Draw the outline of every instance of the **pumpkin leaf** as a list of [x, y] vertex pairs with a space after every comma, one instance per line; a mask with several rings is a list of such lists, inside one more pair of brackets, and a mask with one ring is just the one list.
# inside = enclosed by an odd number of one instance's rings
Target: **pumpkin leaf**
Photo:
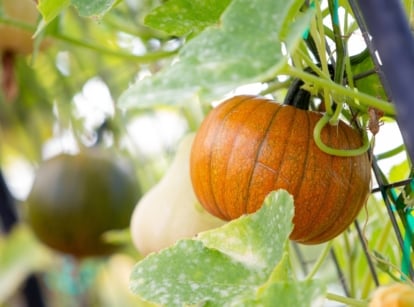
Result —
[[[193, 304], [206, 303], [210, 306], [221, 306], [248, 300], [252, 297], [260, 301], [273, 298], [270, 289], [285, 286], [274, 286], [273, 283], [297, 283], [292, 280], [287, 253], [289, 235], [293, 228], [292, 220], [293, 214], [293, 197], [283, 189], [268, 195], [261, 209], [253, 214], [243, 216], [219, 228], [207, 231], [190, 240], [181, 240], [175, 245], [158, 253], [151, 254], [136, 265], [133, 270], [130, 285], [133, 292], [146, 300], [169, 306], [181, 306], [185, 304]], [[292, 285], [292, 292], [300, 289]], [[286, 294], [281, 293], [282, 297]]]
[[320, 299], [325, 293], [326, 289], [324, 284], [320, 281], [316, 280], [312, 280], [296, 281], [291, 270], [288, 253], [285, 253], [280, 263], [276, 266], [267, 282], [257, 290], [256, 298], [250, 298], [245, 302], [247, 306], [250, 301], [251, 306], [271, 306], [277, 300], [281, 306], [296, 306], [311, 307], [322, 306], [323, 300]]
[[[384, 89], [380, 80], [378, 74], [375, 73], [355, 81], [355, 84], [359, 91], [385, 100], [387, 99]], [[357, 64], [352, 66], [352, 70], [354, 77], [360, 74], [365, 73], [376, 68], [370, 56], [366, 56], [362, 61]]]
[[163, 5], [156, 8], [149, 14], [145, 17], [145, 24], [148, 26], [158, 30], [163, 31], [171, 35], [182, 36], [190, 33], [195, 34], [201, 31], [208, 26], [218, 23], [221, 14], [231, 1], [232, 0], [203, 0], [199, 1], [183, 0], [170, 0]]
[[40, 21], [36, 30], [35, 35], [39, 33], [62, 12], [66, 9], [71, 5], [77, 8], [80, 16], [87, 17], [100, 17], [110, 10], [113, 6], [118, 0], [96, 0], [92, 1], [88, 0], [62, 0], [58, 1], [52, 0], [39, 0], [37, 8], [42, 16], [42, 20]]
[[[244, 264], [247, 267], [254, 267], [258, 270], [263, 270], [266, 276], [270, 275], [274, 266], [279, 262], [283, 255], [286, 248], [285, 242], [293, 228], [291, 223], [293, 211], [293, 200], [289, 193], [282, 190], [278, 192], [269, 194], [260, 210], [257, 214], [248, 215], [233, 221], [220, 228], [213, 229], [199, 234], [197, 238], [208, 248], [217, 250]], [[275, 245], [269, 248], [269, 241], [275, 241]], [[277, 208], [272, 207], [277, 206]]]
[[404, 159], [405, 160], [400, 160], [391, 167], [389, 171], [389, 179], [387, 179], [391, 182], [396, 182], [408, 178], [410, 171], [410, 166], [408, 162], [408, 160]]
[[[44, 26], [52, 21], [58, 15], [65, 9], [69, 6], [71, 1], [69, 0], [63, 0], [59, 1], [51, 0], [39, 0], [38, 5], [38, 9], [41, 14], [43, 18], [43, 22], [40, 26], [44, 27]], [[39, 28], [38, 30], [35, 32], [39, 32]]]
[[92, 1], [88, 0], [71, 0], [71, 4], [75, 7], [76, 7], [78, 11], [80, 16], [87, 17], [100, 17], [110, 10], [112, 7], [116, 2], [116, 0], [96, 0]]
[[[189, 41], [179, 52], [177, 61], [165, 69], [150, 77], [138, 81], [123, 93], [120, 98], [119, 106], [125, 108], [140, 108], [158, 104], [178, 104], [197, 97], [204, 101], [210, 101], [216, 99], [241, 85], [264, 81], [275, 76], [287, 61], [283, 51], [283, 41], [287, 41], [288, 52], [295, 47], [309, 23], [313, 10], [301, 15], [292, 8], [298, 8], [302, 2], [298, 0], [279, 1], [265, 0], [258, 2], [252, 2], [248, 0], [233, 0], [221, 16], [221, 22], [219, 26], [209, 27]], [[291, 27], [293, 21], [295, 26]]]
[[195, 304], [208, 301], [217, 304], [223, 303], [230, 298], [246, 292], [251, 293], [251, 284], [257, 283], [256, 277], [253, 270], [234, 260], [230, 257], [216, 250], [207, 248], [199, 241], [193, 241], [183, 240], [173, 247], [158, 254], [152, 254], [138, 264], [133, 270], [131, 286], [132, 291], [146, 300], [169, 306], [181, 306], [187, 304]]
[[278, 302], [278, 306], [314, 307], [323, 306], [323, 299], [321, 299], [324, 293], [324, 285], [323, 287], [319, 281], [308, 280], [304, 281], [295, 282], [289, 281], [283, 281], [271, 283], [268, 287], [255, 298], [250, 298], [238, 302], [232, 306], [249, 306], [253, 307], [258, 306], [274, 306], [274, 302]]
[[291, 269], [289, 256], [288, 252], [285, 252], [281, 260], [274, 269], [269, 279], [261, 286], [257, 290], [255, 295], [247, 294], [244, 296], [238, 297], [230, 302], [229, 306], [243, 306], [247, 307], [264, 306], [274, 306], [274, 302], [278, 302], [278, 306], [285, 306], [310, 307], [321, 306], [323, 302], [321, 299], [325, 292], [325, 286], [322, 282], [315, 280], [295, 281]]

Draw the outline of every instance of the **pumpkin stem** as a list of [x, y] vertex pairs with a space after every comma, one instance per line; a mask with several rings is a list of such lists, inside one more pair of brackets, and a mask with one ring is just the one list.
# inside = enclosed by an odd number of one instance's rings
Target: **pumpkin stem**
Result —
[[303, 84], [304, 86], [304, 82], [300, 79], [295, 79], [290, 86], [287, 93], [283, 104], [293, 106], [300, 109], [304, 110], [308, 110], [310, 106], [310, 102], [311, 96], [310, 92], [302, 88]]
[[371, 106], [384, 111], [386, 115], [394, 116], [396, 112], [394, 106], [388, 102], [370, 95], [364, 93], [336, 83], [331, 80], [319, 77], [313, 74], [307, 73], [301, 69], [286, 65], [285, 70], [287, 75], [295, 76], [308, 82], [314, 84], [319, 87], [326, 87], [330, 89], [333, 93], [347, 97], [351, 99], [358, 100], [360, 105], [361, 106], [356, 107], [365, 111], [367, 107]]
[[[311, 99], [311, 93], [307, 90], [301, 87], [306, 83], [302, 80], [298, 78], [293, 80], [293, 81], [289, 88], [284, 100], [283, 104], [293, 106], [300, 109], [305, 110], [309, 110]], [[328, 66], [331, 78], [333, 77], [334, 73], [334, 69], [333, 65], [329, 64]], [[310, 67], [306, 67], [305, 71], [314, 75], [317, 75]], [[333, 105], [333, 110], [335, 110], [336, 104]], [[317, 66], [319, 67], [321, 66], [318, 62]]]

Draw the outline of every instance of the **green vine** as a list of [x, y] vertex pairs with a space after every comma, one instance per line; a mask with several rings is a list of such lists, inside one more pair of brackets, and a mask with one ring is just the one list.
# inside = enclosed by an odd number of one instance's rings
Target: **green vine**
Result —
[[[304, 49], [304, 42], [297, 48], [296, 53], [302, 62], [315, 73], [312, 74], [299, 68], [298, 61], [294, 61], [295, 66], [288, 66], [285, 70], [288, 75], [300, 79], [309, 84], [308, 89], [314, 93], [322, 92], [323, 102], [325, 106], [325, 114], [319, 121], [315, 127], [313, 135], [316, 144], [323, 151], [329, 154], [343, 157], [360, 155], [368, 151], [371, 145], [365, 127], [368, 122], [364, 121], [361, 131], [363, 139], [363, 143], [361, 147], [354, 149], [338, 149], [327, 146], [321, 139], [321, 130], [328, 124], [333, 125], [337, 125], [343, 113], [346, 102], [351, 108], [361, 111], [364, 115], [369, 107], [384, 111], [384, 113], [390, 116], [394, 116], [395, 112], [394, 107], [388, 102], [363, 93], [358, 91], [354, 86], [351, 64], [351, 60], [348, 54], [346, 40], [350, 37], [342, 34], [338, 13], [338, 1], [334, 0], [329, 0], [327, 9], [322, 11], [319, 0], [314, 2], [316, 10], [315, 18], [310, 25], [309, 32], [314, 43], [314, 52], [316, 52], [320, 62], [320, 67], [315, 63]], [[335, 44], [335, 59], [330, 53], [326, 40], [327, 35], [332, 39]], [[326, 28], [323, 22], [324, 14], [331, 16], [332, 30]], [[328, 67], [328, 56], [334, 66], [334, 75], [332, 81]], [[347, 79], [348, 86], [343, 85], [344, 71], [347, 71]], [[347, 25], [345, 25], [345, 33], [349, 34], [349, 30]], [[351, 30], [354, 30], [351, 24]]]
[[327, 293], [326, 296], [327, 299], [330, 300], [346, 304], [347, 306], [362, 307], [366, 307], [368, 302], [357, 299], [346, 297], [331, 293]]
[[[320, 59], [320, 63], [322, 70], [325, 75], [329, 76], [328, 62], [326, 56], [327, 52], [325, 38], [325, 28], [323, 22], [323, 16], [322, 12], [320, 8], [320, 1], [315, 1], [316, 13], [316, 19], [311, 22], [310, 29], [310, 34], [314, 37], [315, 43]], [[332, 106], [332, 101], [330, 93], [328, 88], [322, 86], [325, 107], [327, 113], [332, 114], [333, 111]]]
[[[121, 51], [108, 49], [104, 47], [82, 40], [68, 36], [64, 34], [57, 32], [52, 33], [47, 33], [47, 37], [48, 37], [64, 42], [68, 43], [72, 45], [84, 48], [94, 51], [98, 53], [117, 57], [122, 58], [126, 60], [130, 60], [134, 61], [138, 63], [146, 63], [151, 62], [175, 55], [178, 51], [165, 51], [153, 52], [143, 55], [136, 55], [129, 53]], [[34, 33], [36, 29], [33, 25], [10, 18], [0, 14], [0, 24], [4, 24], [8, 25], [28, 31]]]
[[333, 242], [331, 239], [325, 246], [323, 250], [316, 261], [311, 270], [306, 277], [306, 280], [311, 280], [315, 275], [318, 271], [328, 256], [330, 251], [332, 247]]
[[331, 116], [326, 112], [323, 117], [319, 120], [314, 129], [313, 135], [316, 145], [323, 151], [329, 154], [337, 156], [345, 157], [356, 156], [361, 155], [368, 151], [371, 145], [366, 132], [363, 128], [362, 132], [363, 138], [363, 143], [361, 147], [354, 149], [338, 149], [327, 146], [321, 139], [321, 133], [326, 124], [328, 124], [331, 118]]
[[66, 35], [59, 33], [55, 33], [49, 36], [54, 38], [71, 44], [80, 47], [95, 51], [102, 54], [118, 57], [128, 60], [132, 60], [138, 63], [146, 63], [151, 62], [165, 58], [173, 55], [177, 53], [177, 51], [165, 51], [153, 52], [143, 55], [135, 55], [130, 53], [108, 49], [95, 44], [90, 43], [85, 41], [70, 37]]
[[284, 70], [287, 74], [293, 77], [299, 78], [309, 83], [313, 84], [319, 88], [329, 88], [332, 93], [346, 97], [352, 100], [359, 101], [357, 102], [361, 105], [365, 107], [360, 109], [364, 111], [370, 106], [383, 111], [387, 115], [391, 116], [395, 116], [396, 114], [394, 106], [388, 102], [377, 98], [372, 96], [355, 90], [336, 83], [329, 79], [322, 78], [306, 72], [302, 70], [290, 66], [286, 66]]
[[[330, 250], [332, 249], [333, 241], [334, 240], [331, 240], [325, 245], [323, 250], [316, 261], [311, 270], [306, 277], [305, 280], [312, 280], [323, 264], [329, 255]], [[325, 297], [329, 300], [335, 301], [337, 302], [344, 303], [351, 306], [366, 306], [366, 302], [358, 299], [347, 297], [346, 297], [331, 293], [327, 293]]]
[[394, 156], [404, 151], [405, 149], [405, 145], [403, 144], [400, 145], [388, 151], [381, 153], [377, 155], [376, 156], [377, 160], [379, 160], [389, 158]]

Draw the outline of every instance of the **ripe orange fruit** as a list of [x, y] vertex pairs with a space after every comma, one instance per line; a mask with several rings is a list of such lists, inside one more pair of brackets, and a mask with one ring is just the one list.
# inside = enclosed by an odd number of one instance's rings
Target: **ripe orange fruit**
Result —
[[[314, 126], [324, 114], [300, 109], [263, 98], [252, 96], [236, 96], [224, 102], [210, 112], [199, 129], [193, 144], [191, 156], [191, 176], [194, 190], [199, 200], [206, 210], [221, 219], [230, 220], [259, 209], [268, 193], [278, 189], [285, 189], [293, 195], [295, 204], [294, 229], [290, 236], [292, 240], [308, 244], [322, 243], [335, 237], [347, 228], [354, 220], [367, 199], [370, 192], [371, 163], [368, 152], [359, 156], [347, 157], [334, 156], [321, 151], [314, 141], [313, 136]], [[354, 149], [362, 146], [362, 134], [341, 120], [337, 126], [328, 125], [322, 130], [321, 137], [326, 145], [339, 149]]]

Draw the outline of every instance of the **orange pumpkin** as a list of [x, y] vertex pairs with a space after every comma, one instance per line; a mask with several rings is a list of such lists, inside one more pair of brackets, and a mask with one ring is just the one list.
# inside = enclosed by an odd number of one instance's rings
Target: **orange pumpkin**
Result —
[[[370, 161], [368, 153], [352, 157], [342, 157], [330, 155], [320, 150], [313, 140], [313, 129], [323, 114], [299, 109], [292, 106], [282, 105], [268, 99], [252, 96], [236, 96], [224, 102], [210, 112], [201, 125], [193, 144], [190, 163], [192, 183], [197, 197], [208, 212], [224, 220], [230, 220], [259, 209], [266, 195], [273, 190], [285, 189], [293, 195], [295, 204], [294, 227], [289, 239], [306, 244], [317, 244], [330, 240], [345, 230], [354, 220], [367, 199], [370, 191]], [[321, 138], [326, 145], [339, 149], [354, 149], [362, 146], [362, 138], [359, 132], [341, 121], [337, 126], [326, 125], [321, 131]]]
[[399, 283], [389, 285], [380, 287], [375, 290], [372, 296], [372, 299], [367, 307], [410, 307], [414, 306], [414, 289], [411, 285], [407, 284]]

